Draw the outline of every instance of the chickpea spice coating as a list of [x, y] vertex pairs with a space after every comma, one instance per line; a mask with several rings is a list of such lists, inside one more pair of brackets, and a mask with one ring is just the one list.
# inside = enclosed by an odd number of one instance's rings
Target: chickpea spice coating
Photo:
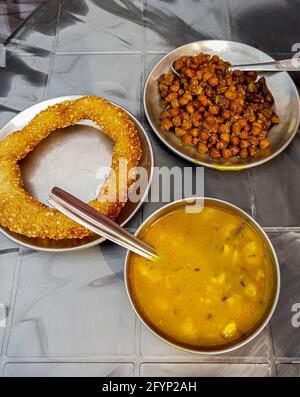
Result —
[[264, 77], [257, 78], [256, 72], [243, 72], [238, 70], [232, 71], [228, 69], [229, 63], [222, 60], [217, 56], [200, 53], [195, 56], [183, 56], [174, 62], [174, 68], [180, 74], [180, 78], [173, 72], [161, 75], [158, 83], [161, 96], [161, 103], [162, 110], [160, 117], [162, 130], [174, 132], [182, 141], [183, 145], [194, 145], [200, 154], [208, 153], [211, 158], [221, 158], [228, 159], [234, 156], [244, 158], [256, 156], [257, 150], [264, 150], [271, 146], [267, 136], [272, 126], [280, 122], [279, 116], [273, 110], [274, 99], [267, 85]]

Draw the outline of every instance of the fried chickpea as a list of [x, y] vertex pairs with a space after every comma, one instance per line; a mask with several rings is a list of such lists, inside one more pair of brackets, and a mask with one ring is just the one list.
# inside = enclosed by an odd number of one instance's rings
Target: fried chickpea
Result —
[[205, 89], [205, 93], [207, 97], [212, 97], [214, 95], [215, 91], [209, 86]]
[[200, 142], [199, 144], [198, 142], [197, 148], [198, 152], [202, 154], [204, 154], [208, 152], [208, 148], [207, 147], [204, 143]]
[[181, 137], [184, 135], [185, 135], [186, 131], [184, 129], [177, 127], [176, 126], [175, 131], [176, 136]]
[[223, 141], [218, 141], [215, 146], [217, 149], [225, 149], [227, 146], [229, 144]]
[[210, 132], [214, 134], [218, 133], [218, 124], [211, 124], [208, 129]]
[[242, 140], [241, 138], [239, 145], [241, 149], [245, 149], [249, 147], [250, 146], [250, 142], [247, 140]]
[[251, 157], [255, 156], [256, 152], [257, 151], [255, 146], [250, 146], [248, 149], [249, 154]]
[[203, 73], [203, 81], [208, 81], [209, 79], [213, 77], [213, 73], [209, 71], [207, 71]]
[[205, 119], [207, 122], [207, 123], [211, 124], [215, 124], [216, 122], [216, 118], [213, 116], [209, 114], [210, 115], [207, 115]]
[[230, 134], [226, 133], [222, 133], [220, 134], [220, 138], [223, 142], [227, 142], [227, 144], [230, 140]]
[[162, 99], [160, 102], [160, 105], [162, 109], [166, 109], [167, 108], [169, 104], [164, 100], [166, 99]]
[[248, 155], [248, 150], [246, 149], [242, 149], [239, 153], [240, 157], [243, 159], [245, 159]]
[[244, 130], [242, 130], [239, 134], [239, 138], [242, 139], [248, 139], [249, 137], [249, 135], [248, 131]]
[[213, 146], [217, 141], [217, 136], [213, 134], [211, 136], [210, 134], [208, 141], [209, 139], [209, 141]]
[[256, 119], [256, 117], [253, 110], [250, 106], [248, 106], [245, 111], [244, 114], [245, 119], [250, 122], [254, 122]]
[[168, 86], [166, 84], [162, 83], [159, 84], [159, 89], [162, 97], [164, 97], [168, 94], [169, 90]]
[[210, 151], [210, 157], [215, 158], [220, 158], [221, 156], [220, 150], [215, 148], [216, 147], [212, 147]]
[[226, 85], [229, 86], [233, 83], [233, 80], [231, 75], [227, 75], [225, 78]]
[[264, 108], [263, 110], [262, 108], [262, 113], [267, 119], [271, 119], [272, 115], [272, 110], [268, 108]]
[[232, 154], [230, 149], [226, 148], [225, 148], [223, 149], [222, 150], [222, 156], [225, 160], [226, 159], [230, 158]]
[[187, 93], [185, 94], [180, 98], [179, 97], [179, 101], [180, 105], [184, 106], [188, 104], [192, 99], [192, 95]]
[[225, 124], [220, 124], [218, 128], [218, 132], [221, 134], [223, 133], [227, 133], [227, 131], [228, 133], [227, 128]]
[[172, 118], [172, 123], [175, 127], [179, 127], [180, 126], [182, 121], [180, 116], [175, 116], [177, 117]]
[[208, 102], [208, 100], [206, 96], [204, 95], [200, 95], [199, 94], [198, 99], [201, 105], [206, 106], [207, 106]]
[[175, 75], [171, 72], [167, 73], [164, 77], [164, 80], [163, 80], [166, 85], [170, 86], [173, 82], [175, 78]]
[[163, 129], [167, 131], [171, 129], [170, 128], [173, 126], [172, 122], [169, 118], [165, 118], [162, 120], [162, 124], [161, 125]]
[[195, 74], [194, 70], [190, 69], [186, 69], [184, 72], [185, 76], [189, 78], [192, 78]]
[[196, 100], [198, 99], [194, 100], [190, 103], [194, 106], [196, 112], [197, 109], [198, 110], [201, 105], [200, 104], [198, 100]]
[[170, 90], [173, 92], [178, 92], [180, 88], [180, 84], [178, 80], [176, 81], [170, 86]]
[[273, 114], [271, 118], [271, 122], [274, 124], [278, 124], [280, 121], [279, 116], [275, 114]]
[[189, 120], [190, 118], [190, 114], [186, 112], [182, 112], [181, 115], [182, 119], [185, 120]]
[[171, 117], [171, 115], [169, 111], [167, 110], [163, 110], [165, 111], [162, 111], [160, 115], [160, 119], [169, 118]]
[[188, 119], [189, 120], [183, 120], [182, 125], [182, 127], [186, 130], [190, 130], [192, 127], [192, 121]]
[[240, 141], [239, 137], [235, 136], [232, 136], [230, 141], [232, 141], [230, 142], [234, 145], [239, 145], [239, 141]]
[[236, 156], [240, 151], [240, 149], [236, 146], [231, 146], [230, 148], [231, 154], [232, 156]]
[[253, 146], [257, 146], [259, 142], [259, 139], [258, 138], [254, 136], [250, 136], [249, 139], [250, 144]]
[[193, 120], [194, 121], [199, 122], [202, 118], [201, 114], [197, 111], [195, 111], [192, 116]]
[[216, 87], [218, 85], [219, 81], [217, 77], [214, 76], [212, 77], [208, 80], [208, 84], [212, 87]]
[[245, 129], [243, 128], [247, 128], [248, 124], [246, 119], [242, 118], [239, 120], [239, 123], [241, 127], [241, 128]]
[[227, 99], [232, 100], [236, 98], [236, 96], [235, 92], [234, 92], [231, 90], [226, 90], [224, 94]]
[[169, 113], [171, 117], [175, 117], [180, 115], [180, 109], [178, 108], [171, 108], [170, 110], [169, 108]]
[[231, 114], [229, 110], [224, 110], [221, 114], [222, 117], [226, 120], [230, 118]]
[[167, 102], [171, 102], [173, 100], [177, 98], [177, 94], [176, 92], [172, 92], [170, 93], [166, 96], [166, 100]]
[[239, 122], [235, 122], [232, 127], [232, 132], [235, 134], [239, 134], [241, 130], [241, 127]]
[[252, 135], [257, 136], [261, 133], [262, 130], [261, 127], [256, 126], [252, 126], [251, 131]]
[[205, 142], [208, 140], [209, 136], [208, 132], [204, 131], [203, 130], [200, 134], [200, 139]]
[[270, 142], [269, 140], [264, 138], [265, 139], [260, 140], [259, 145], [260, 149], [264, 150], [270, 146]]
[[182, 141], [184, 145], [188, 145], [192, 143], [192, 136], [188, 134], [185, 134], [182, 139]]
[[215, 105], [210, 105], [208, 110], [211, 115], [218, 115], [219, 111], [219, 107]]
[[186, 107], [186, 111], [189, 113], [193, 113], [195, 110], [194, 106], [192, 104], [188, 104]]
[[212, 63], [218, 63], [220, 59], [217, 55], [213, 55], [211, 59]]
[[184, 66], [184, 62], [182, 58], [178, 59], [175, 62], [174, 67], [176, 71], [180, 71], [183, 67]]
[[201, 79], [202, 81], [203, 76], [203, 72], [201, 70], [197, 70], [199, 71], [196, 71], [196, 77], [200, 83]]
[[171, 102], [172, 109], [173, 108], [179, 108], [180, 106], [178, 99], [173, 99]]
[[190, 132], [190, 134], [194, 137], [198, 137], [199, 133], [199, 129], [197, 128], [192, 128]]
[[272, 104], [274, 102], [274, 98], [270, 92], [266, 94], [265, 97], [266, 102]]

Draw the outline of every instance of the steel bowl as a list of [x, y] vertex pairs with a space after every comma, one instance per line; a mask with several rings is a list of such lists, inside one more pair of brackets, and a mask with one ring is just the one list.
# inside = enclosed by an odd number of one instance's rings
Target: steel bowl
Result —
[[238, 42], [215, 40], [205, 40], [187, 44], [172, 51], [162, 58], [152, 69], [145, 83], [143, 100], [145, 112], [149, 122], [153, 130], [161, 141], [176, 154], [187, 160], [197, 164], [221, 170], [239, 170], [256, 166], [262, 164], [278, 155], [289, 145], [296, 133], [300, 122], [300, 104], [298, 90], [287, 72], [266, 73], [260, 74], [266, 77], [268, 86], [274, 97], [275, 101], [275, 112], [279, 115], [281, 122], [277, 125], [272, 127], [268, 137], [271, 143], [269, 148], [265, 150], [259, 150], [255, 156], [244, 159], [234, 157], [228, 160], [222, 159], [212, 159], [206, 154], [200, 154], [195, 148], [190, 145], [182, 145], [181, 140], [172, 132], [165, 133], [161, 130], [159, 116], [162, 110], [160, 107], [160, 95], [158, 85], [158, 79], [160, 75], [171, 70], [171, 66], [174, 61], [181, 56], [186, 55], [194, 55], [200, 52], [219, 55], [217, 56], [234, 64], [265, 62], [272, 61], [273, 58], [256, 48]]
[[[245, 212], [236, 206], [225, 201], [212, 198], [204, 198], [200, 197], [195, 200], [204, 204], [209, 203], [220, 208], [229, 210], [234, 214], [238, 216], [245, 222], [256, 230], [264, 241], [268, 249], [273, 261], [274, 270], [276, 278], [276, 286], [274, 290], [273, 298], [261, 321], [246, 335], [244, 339], [234, 342], [229, 343], [226, 345], [203, 348], [197, 348], [182, 344], [166, 338], [166, 336], [161, 334], [159, 330], [153, 327], [145, 317], [136, 304], [132, 291], [130, 280], [130, 259], [133, 254], [128, 251], [125, 261], [124, 276], [127, 293], [132, 306], [136, 314], [143, 324], [157, 337], [168, 344], [176, 348], [193, 353], [206, 354], [216, 354], [227, 353], [245, 345], [253, 339], [263, 330], [270, 320], [276, 307], [278, 301], [280, 288], [280, 270], [278, 260], [275, 251], [269, 238], [259, 224]], [[171, 203], [161, 208], [148, 217], [138, 229], [135, 234], [138, 237], [141, 233], [158, 219], [175, 210], [181, 209], [191, 205], [191, 199], [183, 199]]]
[[[47, 198], [52, 187], [56, 185], [69, 191], [84, 201], [89, 201], [95, 197], [105, 177], [100, 171], [104, 169], [110, 169], [113, 143], [107, 136], [99, 131], [99, 127], [89, 120], [82, 120], [80, 123], [54, 132], [40, 144], [20, 162], [20, 166], [25, 188], [34, 197], [48, 206]], [[96, 235], [80, 239], [71, 239], [55, 240], [47, 238], [31, 238], [12, 232], [6, 228], [0, 226], [0, 231], [6, 236], [15, 242], [23, 246], [40, 251], [59, 252], [79, 250], [91, 247], [104, 241], [105, 239]], [[123, 227], [136, 213], [147, 196], [153, 175], [154, 159], [153, 150], [149, 137], [140, 122], [130, 113], [119, 105], [114, 104], [124, 110], [134, 122], [137, 128], [142, 148], [142, 157], [138, 166], [145, 168], [148, 176], [147, 186], [142, 186], [141, 199], [137, 202], [127, 201], [116, 221]], [[1, 130], [0, 140], [15, 131], [23, 128], [34, 116], [47, 107], [66, 100], [75, 100], [83, 95], [70, 95], [65, 97], [52, 98], [32, 106], [21, 112], [8, 122]]]

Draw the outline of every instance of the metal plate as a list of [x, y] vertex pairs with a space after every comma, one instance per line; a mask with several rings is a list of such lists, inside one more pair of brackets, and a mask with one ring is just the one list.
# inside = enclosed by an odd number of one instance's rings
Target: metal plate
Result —
[[240, 43], [228, 41], [214, 40], [206, 40], [187, 44], [172, 51], [159, 61], [150, 73], [146, 81], [144, 91], [144, 108], [149, 122], [157, 136], [172, 150], [177, 154], [187, 160], [199, 164], [212, 168], [216, 168], [222, 170], [238, 170], [253, 167], [263, 163], [273, 158], [285, 149], [291, 141], [296, 133], [300, 122], [300, 104], [298, 92], [291, 78], [286, 72], [272, 73], [262, 73], [266, 78], [268, 86], [274, 96], [275, 102], [275, 111], [280, 116], [281, 122], [272, 128], [268, 136], [271, 143], [270, 147], [264, 151], [259, 150], [256, 156], [243, 159], [236, 157], [228, 160], [220, 159], [212, 159], [206, 154], [200, 154], [194, 147], [187, 145], [182, 145], [180, 139], [174, 133], [170, 132], [166, 133], [161, 131], [159, 116], [162, 110], [159, 105], [160, 99], [160, 95], [158, 87], [158, 79], [161, 74], [168, 72], [173, 61], [184, 55], [194, 55], [200, 52], [212, 54], [216, 54], [221, 58], [228, 61], [232, 64], [240, 64], [272, 61], [274, 59], [263, 52], [253, 47]]
[[223, 354], [234, 350], [245, 345], [255, 338], [266, 326], [271, 319], [278, 302], [280, 290], [280, 269], [277, 256], [273, 246], [269, 238], [260, 225], [247, 213], [238, 207], [226, 201], [207, 197], [194, 197], [193, 199], [187, 198], [178, 200], [170, 203], [162, 207], [149, 216], [141, 225], [136, 232], [134, 236], [138, 236], [146, 229], [157, 220], [174, 211], [186, 208], [187, 205], [194, 205], [192, 200], [196, 200], [194, 204], [203, 206], [212, 204], [216, 207], [230, 211], [231, 215], [239, 217], [256, 231], [264, 242], [268, 250], [273, 263], [274, 273], [276, 276], [276, 285], [272, 300], [263, 317], [248, 334], [244, 339], [221, 346], [215, 346], [207, 348], [193, 348], [178, 342], [172, 341], [165, 336], [150, 323], [140, 309], [134, 298], [130, 280], [130, 259], [133, 253], [128, 250], [125, 258], [124, 275], [125, 285], [130, 302], [136, 314], [145, 326], [157, 337], [168, 344], [176, 348], [193, 353], [206, 354]]
[[[113, 142], [104, 134], [99, 131], [99, 126], [88, 120], [82, 120], [80, 123], [54, 132], [37, 146], [25, 159], [20, 162], [21, 171], [25, 188], [30, 194], [41, 202], [48, 205], [47, 198], [52, 186], [59, 186], [85, 201], [95, 198], [110, 169], [113, 147]], [[10, 231], [6, 228], [0, 228], [0, 231], [15, 242], [33, 249], [48, 251], [71, 251], [91, 247], [106, 240], [98, 236], [92, 236], [82, 239], [66, 239], [57, 241], [52, 239], [30, 238]], [[136, 118], [126, 110], [121, 108], [127, 112], [136, 125], [141, 143], [143, 153], [139, 165], [147, 170], [148, 182], [141, 195], [141, 200], [137, 202], [128, 201], [122, 210], [117, 220], [119, 224], [124, 225], [129, 221], [141, 206], [148, 192], [152, 178], [154, 161], [152, 146], [145, 130]], [[72, 95], [47, 100], [30, 107], [17, 115], [4, 126], [1, 131], [1, 139], [13, 132], [21, 129], [38, 113], [49, 106], [67, 100], [73, 100], [82, 96]]]

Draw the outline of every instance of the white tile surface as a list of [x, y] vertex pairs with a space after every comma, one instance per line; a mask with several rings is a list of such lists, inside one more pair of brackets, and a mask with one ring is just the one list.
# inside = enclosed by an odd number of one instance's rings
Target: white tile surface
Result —
[[102, 249], [97, 246], [83, 252], [63, 254], [49, 254], [34, 252], [28, 252], [22, 257], [20, 277], [12, 328], [8, 348], [8, 356], [12, 357], [45, 356], [107, 356], [111, 357], [122, 356], [129, 356], [134, 354], [135, 331], [135, 317], [128, 301], [122, 277], [124, 252], [115, 248], [114, 252], [104, 245]]
[[50, 377], [104, 377], [126, 377], [134, 375], [134, 365], [129, 363], [10, 363], [5, 365], [3, 377], [43, 377], [45, 376]]

